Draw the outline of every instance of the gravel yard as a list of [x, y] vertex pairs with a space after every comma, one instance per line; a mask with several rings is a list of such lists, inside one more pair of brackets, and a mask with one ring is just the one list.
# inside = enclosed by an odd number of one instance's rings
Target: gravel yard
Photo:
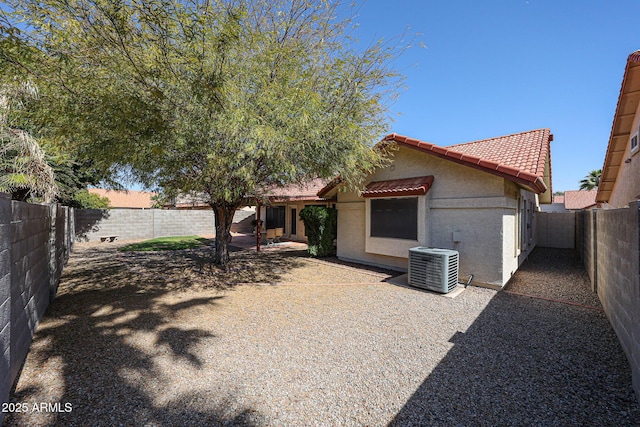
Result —
[[[575, 279], [581, 273], [574, 264], [541, 279], [535, 272], [548, 256], [540, 248], [513, 280], [511, 290], [531, 297], [471, 287], [454, 299], [385, 283], [391, 273], [334, 262], [311, 260], [296, 252], [268, 251], [259, 256], [248, 251], [234, 252], [231, 272], [218, 271], [203, 261], [207, 251], [190, 250], [177, 253], [117, 253], [112, 245], [79, 244], [75, 251], [61, 281], [59, 293], [40, 325], [12, 401], [28, 406], [28, 412], [10, 414], [7, 425], [117, 426], [212, 425], [370, 425], [640, 425], [640, 410], [632, 389], [629, 365], [598, 302], [581, 295], [586, 284]], [[33, 412], [33, 403], [62, 403], [60, 412]], [[544, 297], [573, 301], [580, 306], [540, 299]]]

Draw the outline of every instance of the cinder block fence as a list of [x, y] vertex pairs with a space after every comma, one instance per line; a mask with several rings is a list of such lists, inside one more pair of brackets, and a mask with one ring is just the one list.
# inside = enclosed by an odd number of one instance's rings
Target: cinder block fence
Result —
[[[86, 209], [79, 209], [75, 211], [76, 225], [76, 237], [78, 241], [99, 241], [105, 237], [117, 236], [118, 240], [129, 240], [148, 239], [161, 237], [194, 235], [201, 236], [215, 236], [215, 216], [212, 209], [192, 210], [131, 209], [112, 209], [108, 210]], [[250, 233], [253, 227], [250, 222], [256, 211], [246, 210], [239, 210], [235, 213], [231, 231]]]
[[[27, 355], [35, 330], [47, 307], [55, 296], [63, 266], [68, 259], [74, 239], [74, 214], [73, 209], [56, 205], [40, 205], [11, 201], [9, 195], [0, 192], [0, 402], [7, 402], [11, 388]], [[0, 413], [0, 425], [4, 415]]]
[[630, 203], [628, 208], [584, 211], [578, 215], [578, 235], [580, 242], [579, 248], [594, 291], [596, 291], [606, 314], [625, 352], [631, 366], [633, 378], [633, 384], [636, 395], [640, 400], [640, 221], [640, 205], [638, 200]]
[[618, 338], [631, 366], [635, 393], [640, 401], [640, 210], [639, 201], [633, 201], [627, 208], [586, 210], [573, 213], [537, 213], [538, 245], [559, 248], [576, 248], [581, 257], [590, 280], [593, 291], [597, 293], [606, 314]]

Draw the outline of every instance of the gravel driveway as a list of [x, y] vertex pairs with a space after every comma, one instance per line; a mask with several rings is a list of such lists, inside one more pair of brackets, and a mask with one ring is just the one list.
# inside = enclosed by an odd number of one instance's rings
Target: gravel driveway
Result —
[[[310, 260], [294, 254], [270, 253], [259, 259], [245, 252], [234, 252], [236, 275], [207, 269], [196, 253], [133, 255], [116, 254], [112, 246], [78, 245], [66, 270], [57, 297], [39, 327], [12, 401], [19, 403], [53, 403], [70, 404], [71, 412], [29, 412], [10, 415], [8, 425], [118, 426], [211, 425], [371, 425], [640, 425], [640, 411], [632, 389], [628, 364], [607, 319], [594, 301], [576, 306], [540, 298], [536, 276], [515, 278], [518, 295], [471, 287], [454, 299], [385, 283], [387, 273]], [[569, 268], [545, 279], [551, 287], [562, 287], [567, 294], [584, 292], [586, 284], [576, 279], [578, 272]], [[535, 257], [518, 275], [538, 270]], [[240, 284], [251, 278], [270, 285]], [[536, 282], [529, 292], [526, 281]]]

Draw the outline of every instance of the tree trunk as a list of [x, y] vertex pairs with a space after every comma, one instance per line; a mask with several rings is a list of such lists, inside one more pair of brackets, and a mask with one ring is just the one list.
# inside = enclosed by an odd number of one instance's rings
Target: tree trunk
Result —
[[214, 264], [226, 267], [229, 261], [229, 244], [231, 240], [231, 227], [233, 220], [234, 214], [238, 207], [238, 205], [225, 202], [213, 202], [211, 205], [215, 214], [215, 226], [216, 230], [215, 245]]

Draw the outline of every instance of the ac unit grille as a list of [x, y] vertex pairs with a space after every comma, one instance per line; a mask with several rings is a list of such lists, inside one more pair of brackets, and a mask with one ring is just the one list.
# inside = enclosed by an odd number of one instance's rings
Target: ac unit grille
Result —
[[409, 254], [409, 284], [413, 286], [444, 293], [448, 293], [458, 285], [459, 252], [445, 249], [419, 247], [410, 249]]

